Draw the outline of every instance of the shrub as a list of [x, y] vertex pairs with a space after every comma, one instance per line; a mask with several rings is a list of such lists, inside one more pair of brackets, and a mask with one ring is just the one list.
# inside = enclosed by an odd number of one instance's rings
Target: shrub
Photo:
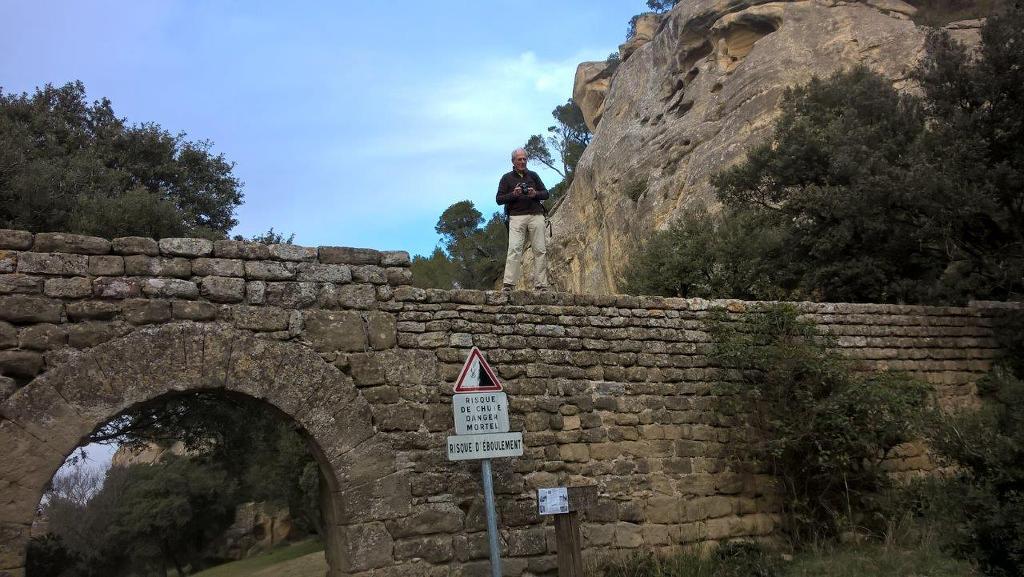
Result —
[[730, 456], [741, 470], [766, 472], [777, 478], [782, 499], [783, 528], [794, 546], [837, 536], [846, 524], [869, 527], [874, 520], [874, 499], [890, 482], [879, 466], [892, 448], [916, 437], [927, 404], [928, 390], [924, 384], [898, 374], [883, 372], [864, 377], [853, 372], [848, 361], [829, 348], [832, 342], [807, 321], [801, 320], [792, 305], [769, 305], [735, 318], [719, 310], [708, 323], [714, 342], [712, 356], [729, 380], [721, 384], [719, 412], [738, 417], [745, 425], [735, 437]]
[[782, 239], [773, 228], [756, 226], [746, 214], [727, 217], [721, 213], [711, 214], [703, 207], [697, 207], [686, 212], [666, 230], [656, 232], [645, 242], [638, 246], [622, 272], [622, 285], [628, 294], [653, 294], [681, 297], [703, 297], [710, 298], [726, 295], [736, 298], [759, 299], [780, 299], [785, 293], [777, 289], [777, 271], [766, 265], [767, 259], [758, 257], [784, 251]]
[[959, 556], [977, 562], [988, 576], [1024, 576], [1024, 382], [1021, 378], [1021, 363], [1024, 358], [1024, 317], [1018, 313], [1002, 318], [996, 326], [999, 339], [1007, 352], [1006, 357], [978, 386], [984, 403], [978, 409], [963, 409], [944, 415], [936, 415], [929, 439], [938, 456], [956, 467], [957, 473], [944, 484], [939, 498], [930, 503], [930, 510], [948, 521], [949, 530], [945, 535], [945, 547]]
[[632, 178], [626, 185], [623, 191], [626, 196], [635, 203], [638, 202], [641, 197], [648, 192], [648, 180], [645, 178]]

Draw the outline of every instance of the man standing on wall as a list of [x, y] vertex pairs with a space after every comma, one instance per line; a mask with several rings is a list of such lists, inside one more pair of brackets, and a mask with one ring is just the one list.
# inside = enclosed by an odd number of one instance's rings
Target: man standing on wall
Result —
[[527, 169], [527, 153], [523, 148], [517, 148], [512, 153], [513, 170], [503, 175], [499, 182], [496, 198], [497, 204], [505, 206], [505, 212], [509, 219], [509, 241], [503, 281], [503, 290], [508, 291], [513, 289], [521, 274], [521, 265], [527, 238], [529, 238], [534, 257], [534, 286], [536, 290], [548, 290], [545, 229], [545, 207], [540, 203], [549, 197], [549, 193], [537, 173]]

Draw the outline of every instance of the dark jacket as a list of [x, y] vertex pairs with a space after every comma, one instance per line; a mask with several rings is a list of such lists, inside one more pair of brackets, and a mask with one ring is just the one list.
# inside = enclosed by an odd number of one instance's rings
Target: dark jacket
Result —
[[[540, 202], [549, 198], [549, 193], [537, 173], [527, 170], [521, 174], [513, 170], [503, 175], [499, 182], [496, 197], [497, 204], [505, 206], [506, 215], [514, 216], [536, 214], [542, 214], [546, 211]], [[512, 194], [517, 185], [523, 182], [527, 183], [527, 187], [532, 187], [538, 192], [537, 197], [533, 199], [527, 198], [525, 195], [514, 199]]]

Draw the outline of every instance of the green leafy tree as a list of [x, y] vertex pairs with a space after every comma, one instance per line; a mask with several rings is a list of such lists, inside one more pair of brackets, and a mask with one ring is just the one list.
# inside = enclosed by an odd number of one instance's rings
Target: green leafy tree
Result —
[[1020, 298], [1024, 273], [1024, 4], [1018, 2], [988, 19], [983, 29], [977, 59], [943, 32], [935, 32], [928, 38], [926, 55], [915, 75], [925, 93], [929, 122], [922, 178], [927, 178], [934, 201], [931, 233], [946, 243], [955, 269], [948, 282], [952, 292], [993, 299]]
[[142, 447], [150, 443], [168, 446], [180, 440], [197, 460], [222, 468], [234, 479], [240, 480], [236, 494], [237, 501], [269, 501], [288, 506], [303, 529], [320, 533], [322, 525], [318, 502], [318, 484], [303, 482], [307, 466], [316, 475], [319, 471], [317, 463], [307, 447], [306, 441], [293, 424], [283, 420], [268, 409], [248, 399], [207, 392], [197, 392], [173, 396], [138, 407], [101, 427], [89, 437], [92, 443], [115, 443], [128, 447]]
[[31, 95], [0, 93], [0, 227], [40, 231], [65, 231], [110, 237], [132, 235], [156, 237], [185, 236], [223, 238], [236, 223], [233, 210], [242, 202], [242, 183], [232, 174], [233, 166], [223, 155], [211, 152], [212, 144], [207, 141], [188, 141], [183, 134], [172, 135], [153, 122], [130, 126], [116, 116], [108, 99], [87, 104], [84, 84], [76, 82], [57, 87], [47, 85]]
[[179, 575], [186, 575], [185, 568], [189, 566], [194, 569], [202, 566], [201, 554], [207, 544], [224, 531], [231, 523], [234, 512], [233, 485], [224, 470], [210, 464], [187, 458], [170, 457], [151, 465], [137, 465], [111, 469], [111, 475], [125, 475], [124, 488], [116, 507], [113, 520], [108, 530], [113, 541], [121, 544], [130, 550], [136, 566], [147, 564], [161, 568], [165, 575], [167, 565], [173, 566]]
[[572, 174], [582, 154], [593, 137], [586, 124], [580, 107], [570, 97], [565, 104], [556, 106], [552, 114], [557, 123], [547, 128], [548, 137], [539, 134], [531, 136], [523, 147], [526, 151], [528, 159], [540, 162], [571, 182]]
[[457, 272], [456, 266], [440, 247], [436, 247], [430, 256], [415, 255], [412, 259], [411, 268], [414, 286], [425, 288], [450, 288], [454, 286]]
[[247, 240], [253, 242], [264, 244], [294, 244], [295, 233], [291, 233], [286, 238], [283, 233], [276, 232], [272, 226], [267, 231], [253, 236], [247, 239], [240, 235], [235, 235], [232, 240], [243, 241]]
[[779, 230], [786, 248], [770, 265], [780, 272], [777, 280], [794, 295], [834, 301], [906, 302], [922, 300], [946, 267], [941, 243], [927, 234], [927, 204], [929, 200], [916, 173], [920, 171], [914, 151], [924, 130], [924, 118], [917, 100], [897, 94], [888, 81], [863, 67], [787, 91], [773, 141], [752, 149], [746, 162], [723, 173], [713, 180], [722, 201], [734, 211], [752, 214], [751, 225]]
[[483, 289], [492, 288], [502, 273], [507, 247], [507, 233], [502, 217], [496, 213], [485, 224], [482, 214], [476, 210], [471, 201], [461, 201], [452, 205], [442, 213], [435, 228], [436, 232], [441, 236], [442, 243], [456, 271], [454, 278], [455, 285], [462, 288], [472, 288]]
[[647, 0], [646, 4], [649, 9], [656, 13], [664, 13], [669, 11], [677, 5], [680, 0]]
[[415, 256], [413, 260], [412, 267], [415, 285], [427, 288], [461, 288], [492, 289], [503, 272], [504, 261], [507, 250], [507, 230], [501, 214], [495, 213], [485, 224], [483, 216], [469, 200], [455, 203], [448, 207], [438, 219], [435, 230], [441, 237], [442, 247], [436, 248], [430, 257]]

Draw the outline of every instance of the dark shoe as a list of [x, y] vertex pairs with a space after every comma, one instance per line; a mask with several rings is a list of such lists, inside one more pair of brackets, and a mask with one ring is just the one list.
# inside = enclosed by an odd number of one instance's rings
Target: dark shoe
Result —
[[504, 292], [510, 292], [514, 290], [514, 285], [510, 284], [504, 284], [502, 287], [501, 291]]

